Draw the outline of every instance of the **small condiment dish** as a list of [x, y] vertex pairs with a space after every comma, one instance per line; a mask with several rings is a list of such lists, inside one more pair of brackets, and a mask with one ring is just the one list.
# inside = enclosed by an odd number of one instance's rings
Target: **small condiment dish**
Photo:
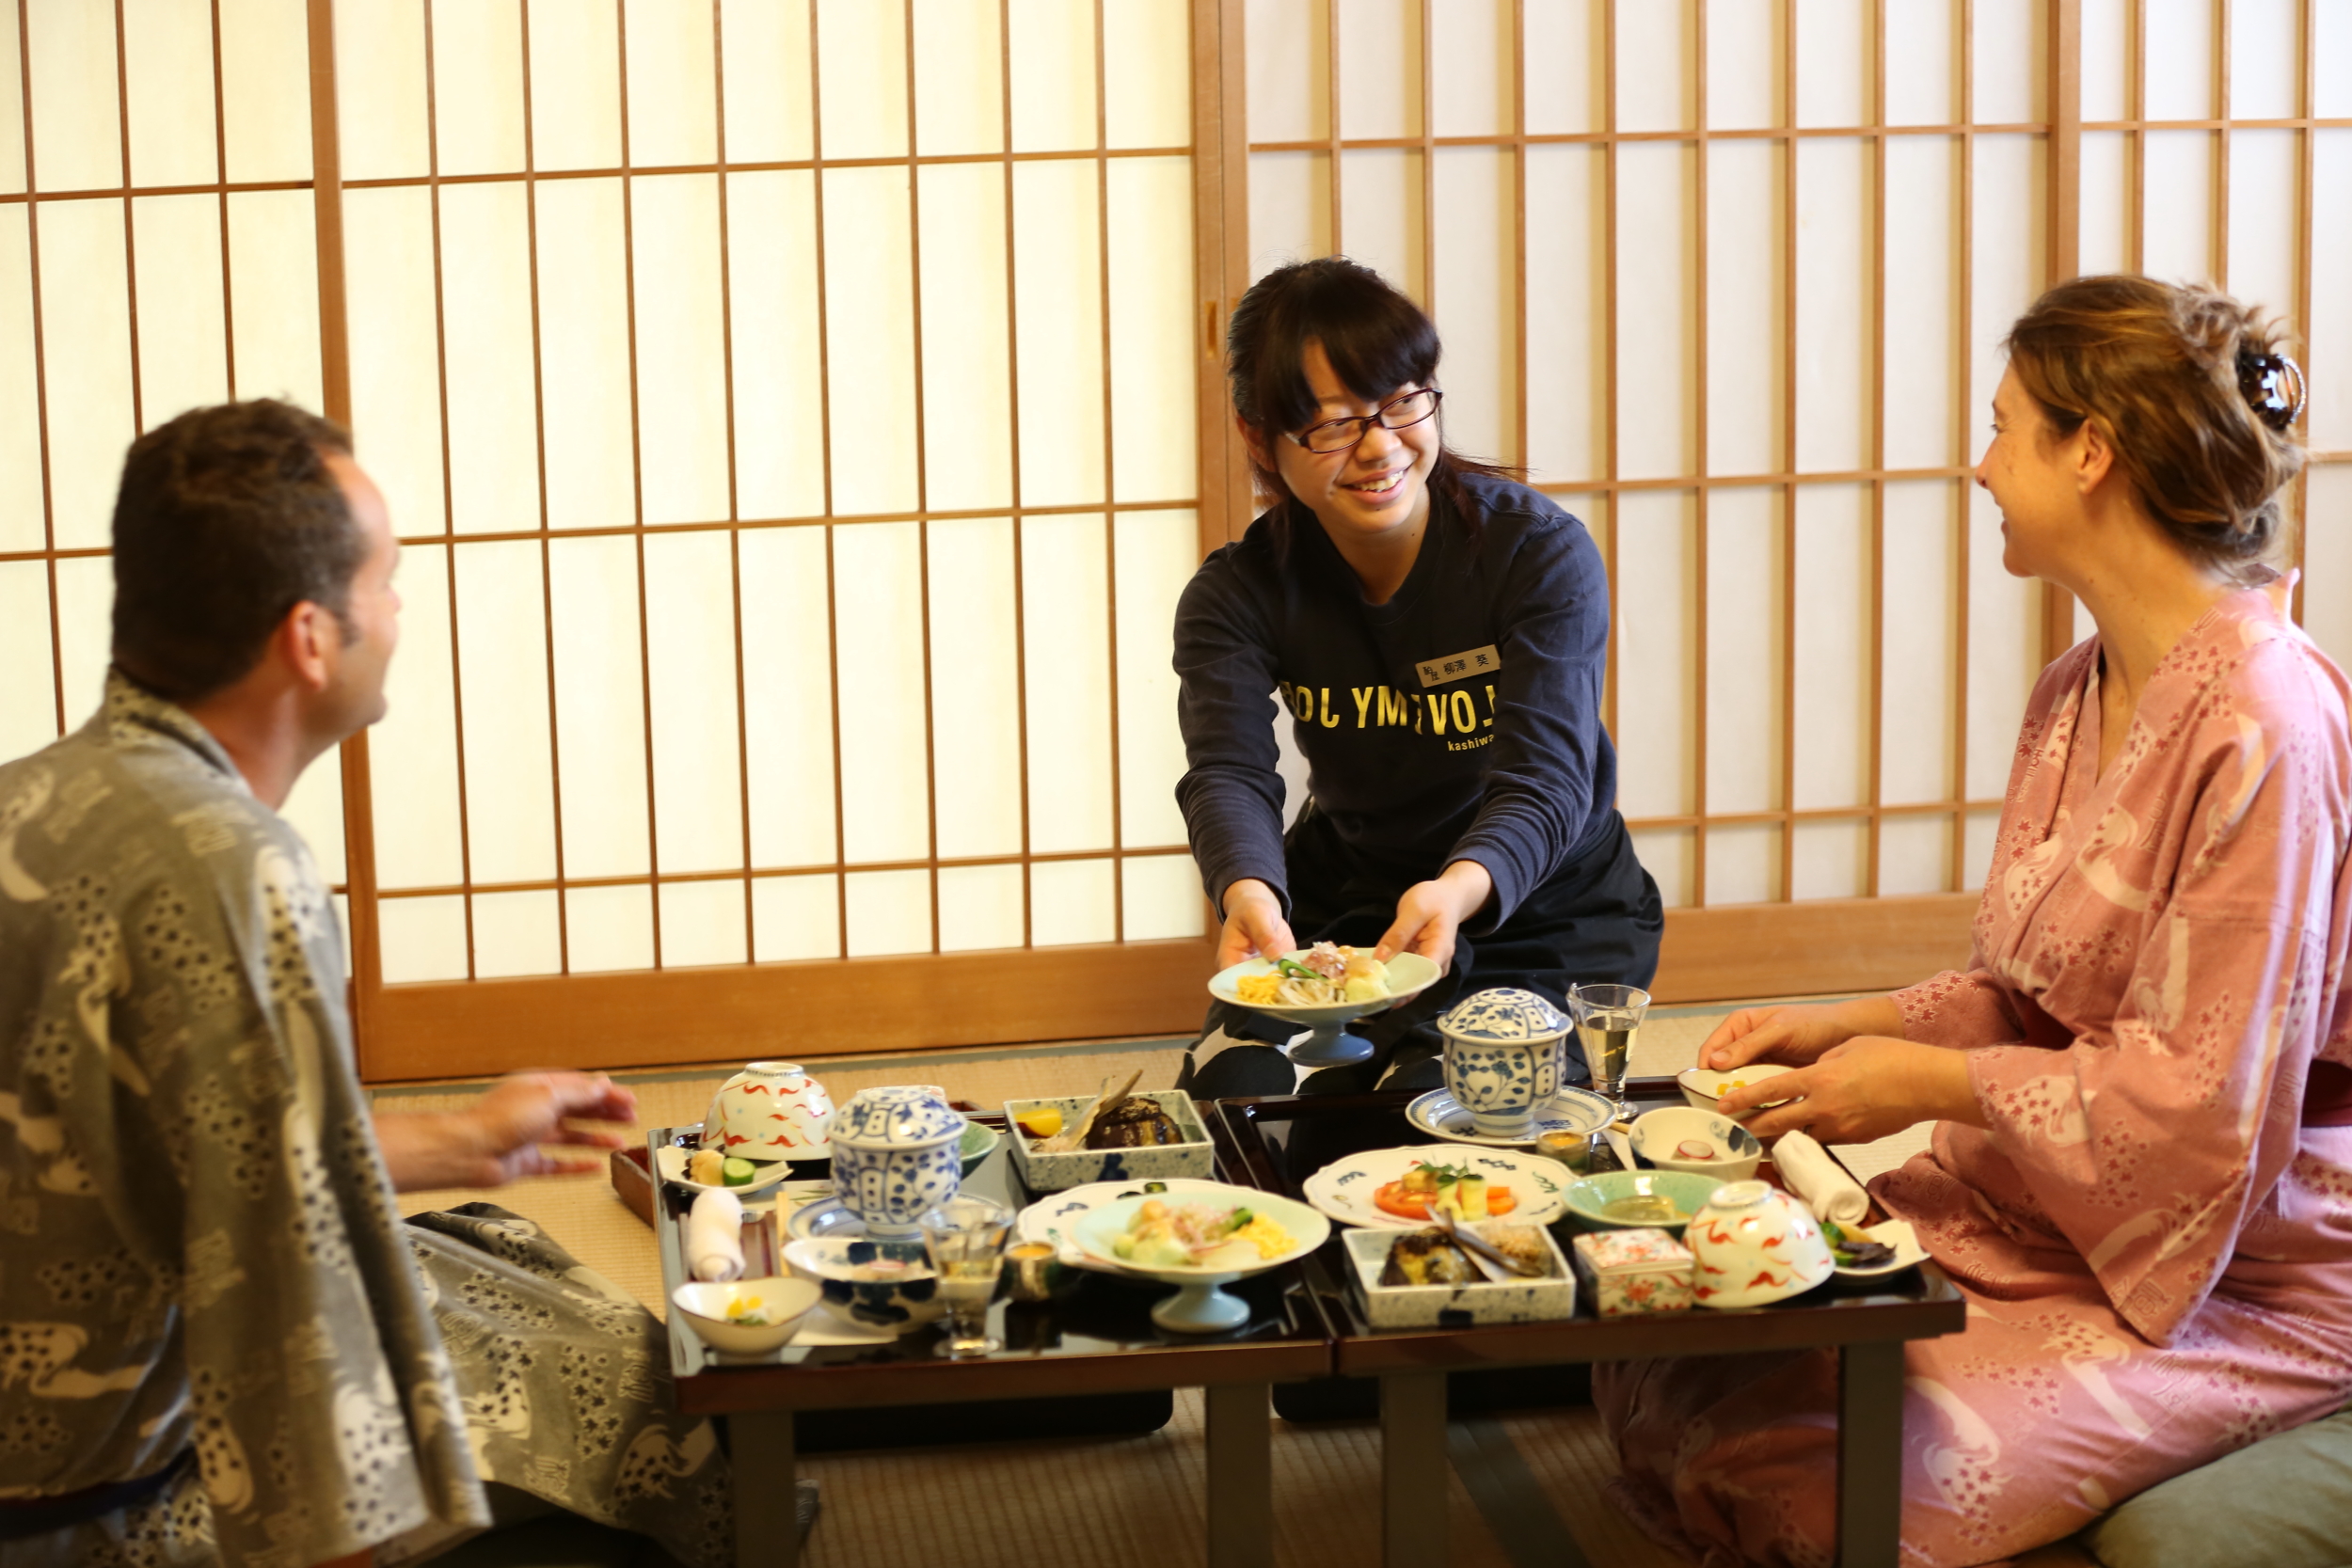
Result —
[[1688, 1105], [1700, 1111], [1714, 1112], [1720, 1110], [1720, 1098], [1733, 1087], [1741, 1085], [1752, 1085], [1765, 1079], [1784, 1074], [1795, 1069], [1781, 1064], [1756, 1063], [1725, 1071], [1694, 1067], [1677, 1074], [1677, 1082]]
[[[771, 1276], [723, 1283], [687, 1283], [673, 1291], [671, 1301], [692, 1332], [714, 1351], [735, 1355], [761, 1355], [775, 1352], [790, 1340], [818, 1299], [818, 1287], [804, 1279]], [[740, 1317], [755, 1312], [766, 1321], [758, 1323], [745, 1323]]]
[[[1679, 1236], [1689, 1221], [1708, 1200], [1721, 1182], [1717, 1178], [1686, 1172], [1629, 1170], [1598, 1173], [1570, 1183], [1564, 1191], [1571, 1221], [1581, 1230], [1650, 1227]], [[1670, 1218], [1659, 1211], [1641, 1212], [1661, 1201], [1670, 1204], [1679, 1218]]]
[[[1763, 1157], [1762, 1145], [1746, 1129], [1724, 1116], [1688, 1107], [1668, 1107], [1645, 1114], [1632, 1122], [1629, 1141], [1632, 1153], [1661, 1170], [1686, 1172], [1710, 1177], [1723, 1183], [1752, 1178]], [[1682, 1151], [1685, 1145], [1707, 1144], [1707, 1155]]]

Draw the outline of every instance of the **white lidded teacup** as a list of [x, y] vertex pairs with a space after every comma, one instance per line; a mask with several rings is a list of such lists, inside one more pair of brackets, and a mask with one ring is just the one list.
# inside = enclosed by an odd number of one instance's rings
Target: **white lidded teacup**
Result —
[[731, 1156], [758, 1161], [813, 1160], [826, 1157], [834, 1108], [825, 1088], [796, 1063], [756, 1060], [728, 1079], [712, 1101], [704, 1122], [703, 1145]]
[[934, 1085], [909, 1085], [874, 1087], [859, 1091], [835, 1115], [831, 1132], [834, 1190], [843, 1206], [877, 1236], [915, 1235], [923, 1212], [955, 1196], [961, 1180], [961, 1143], [967, 1119], [949, 1106], [944, 1090]]

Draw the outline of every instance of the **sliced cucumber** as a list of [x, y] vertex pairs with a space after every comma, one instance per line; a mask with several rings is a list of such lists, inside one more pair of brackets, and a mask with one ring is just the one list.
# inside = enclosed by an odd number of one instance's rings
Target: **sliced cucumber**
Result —
[[723, 1181], [724, 1186], [737, 1187], [748, 1185], [754, 1180], [757, 1173], [755, 1165], [751, 1161], [739, 1158], [727, 1158], [723, 1164]]

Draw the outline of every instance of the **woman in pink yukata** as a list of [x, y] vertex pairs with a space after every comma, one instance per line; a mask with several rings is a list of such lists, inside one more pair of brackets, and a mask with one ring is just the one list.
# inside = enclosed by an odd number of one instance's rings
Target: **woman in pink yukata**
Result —
[[[1967, 1330], [1907, 1346], [1901, 1542], [1907, 1563], [1986, 1564], [2066, 1536], [2136, 1493], [2259, 1438], [2336, 1411], [2352, 1394], [2352, 1006], [2344, 972], [2352, 920], [2352, 752], [2344, 676], [2285, 615], [2283, 490], [2304, 460], [2291, 434], [2303, 378], [2248, 309], [2213, 291], [2103, 276], [2054, 287], [2013, 327], [1989, 448], [1975, 474], [2000, 505], [2007, 570], [2065, 587], [2091, 610], [2098, 632], [2045, 670], [2029, 701], [1974, 936], [1971, 965], [1883, 998], [1736, 1012], [1702, 1047], [1706, 1066], [1776, 1060], [1799, 1070], [1724, 1099], [1763, 1138], [1801, 1126], [1826, 1142], [1863, 1142], [1931, 1119], [1932, 1149], [1872, 1183], [1968, 1298]], [[1596, 1391], [1625, 1460], [1619, 1498], [1656, 1533], [1713, 1563], [1827, 1563], [1835, 1547], [1836, 1362], [1827, 1351], [1597, 1367]]]

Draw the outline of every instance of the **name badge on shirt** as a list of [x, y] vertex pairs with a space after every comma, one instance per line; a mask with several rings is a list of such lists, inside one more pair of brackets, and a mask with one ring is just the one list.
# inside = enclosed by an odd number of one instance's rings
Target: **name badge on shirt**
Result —
[[1493, 673], [1501, 668], [1500, 655], [1495, 646], [1487, 645], [1449, 656], [1421, 661], [1416, 665], [1421, 684], [1425, 689], [1474, 675]]

